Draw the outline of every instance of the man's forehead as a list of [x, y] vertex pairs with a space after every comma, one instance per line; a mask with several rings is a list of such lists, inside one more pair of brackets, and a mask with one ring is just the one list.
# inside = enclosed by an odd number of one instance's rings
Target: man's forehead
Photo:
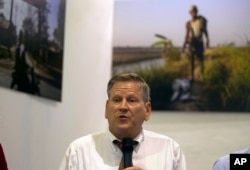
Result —
[[141, 91], [141, 88], [138, 82], [131, 81], [127, 81], [125, 82], [116, 82], [111, 89], [111, 92], [122, 91], [132, 92], [136, 92]]
[[112, 90], [113, 88], [126, 87], [131, 87], [132, 89], [132, 87], [136, 88], [140, 88], [140, 84], [138, 82], [134, 81], [119, 81], [113, 84], [115, 85], [112, 86]]
[[131, 81], [133, 80], [129, 81], [118, 81], [115, 83], [114, 83], [113, 87], [114, 87], [117, 86], [115, 87], [120, 86], [131, 86], [140, 87], [139, 83], [135, 81]]

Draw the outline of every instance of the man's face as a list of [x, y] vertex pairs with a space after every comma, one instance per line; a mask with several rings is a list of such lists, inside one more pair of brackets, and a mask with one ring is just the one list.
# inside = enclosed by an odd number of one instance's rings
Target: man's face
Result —
[[135, 138], [139, 134], [142, 129], [143, 122], [149, 119], [151, 111], [151, 103], [149, 102], [144, 103], [142, 95], [142, 91], [138, 83], [131, 81], [126, 82], [118, 82], [114, 84], [111, 90], [109, 98], [106, 103], [106, 107], [105, 118], [108, 119], [109, 127], [110, 131], [118, 138], [122, 139], [124, 137], [128, 137]]
[[191, 16], [193, 19], [196, 18], [197, 14], [198, 13], [194, 10], [192, 10], [189, 12]]

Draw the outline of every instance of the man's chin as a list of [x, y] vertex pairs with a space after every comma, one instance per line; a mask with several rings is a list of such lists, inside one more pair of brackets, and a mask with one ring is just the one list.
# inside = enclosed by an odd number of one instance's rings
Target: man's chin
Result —
[[129, 128], [129, 126], [124, 124], [123, 125], [119, 125], [118, 128], [119, 133], [123, 135], [127, 135], [127, 134], [131, 133], [131, 128]]
[[124, 132], [129, 131], [129, 127], [131, 127], [127, 124], [119, 124], [118, 127], [119, 131], [123, 131]]

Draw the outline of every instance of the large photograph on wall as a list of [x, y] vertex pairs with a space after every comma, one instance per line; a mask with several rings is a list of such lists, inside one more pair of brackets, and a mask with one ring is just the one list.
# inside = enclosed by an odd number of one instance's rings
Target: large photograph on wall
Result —
[[250, 22], [249, 18], [250, 14], [250, 0], [219, 0], [202, 1], [196, 0], [191, 1], [171, 0], [116, 0], [114, 12], [113, 53], [113, 62], [112, 73], [116, 74], [124, 72], [134, 72], [144, 77], [151, 87], [151, 92], [153, 110], [185, 111], [210, 111], [233, 112], [250, 112]]
[[50, 99], [52, 100], [61, 101], [62, 92], [63, 62], [64, 40], [65, 10], [65, 0], [0, 0], [0, 84], [1, 88], [5, 88], [16, 91]]

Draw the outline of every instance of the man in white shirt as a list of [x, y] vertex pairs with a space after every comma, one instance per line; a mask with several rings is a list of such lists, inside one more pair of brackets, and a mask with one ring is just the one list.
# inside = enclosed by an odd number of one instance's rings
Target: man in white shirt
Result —
[[151, 112], [150, 93], [149, 87], [143, 78], [133, 73], [125, 73], [114, 76], [109, 82], [107, 87], [108, 99], [106, 103], [105, 117], [108, 121], [109, 126], [107, 130], [95, 134], [91, 134], [77, 139], [71, 143], [67, 150], [59, 170], [119, 170], [124, 168], [120, 165], [123, 155], [120, 149], [114, 141], [116, 140], [121, 141], [124, 137], [129, 137], [138, 142], [138, 143], [134, 148], [132, 155], [133, 166], [125, 169], [129, 170], [186, 170], [185, 157], [179, 145], [172, 138], [142, 129], [143, 122], [149, 120]]

